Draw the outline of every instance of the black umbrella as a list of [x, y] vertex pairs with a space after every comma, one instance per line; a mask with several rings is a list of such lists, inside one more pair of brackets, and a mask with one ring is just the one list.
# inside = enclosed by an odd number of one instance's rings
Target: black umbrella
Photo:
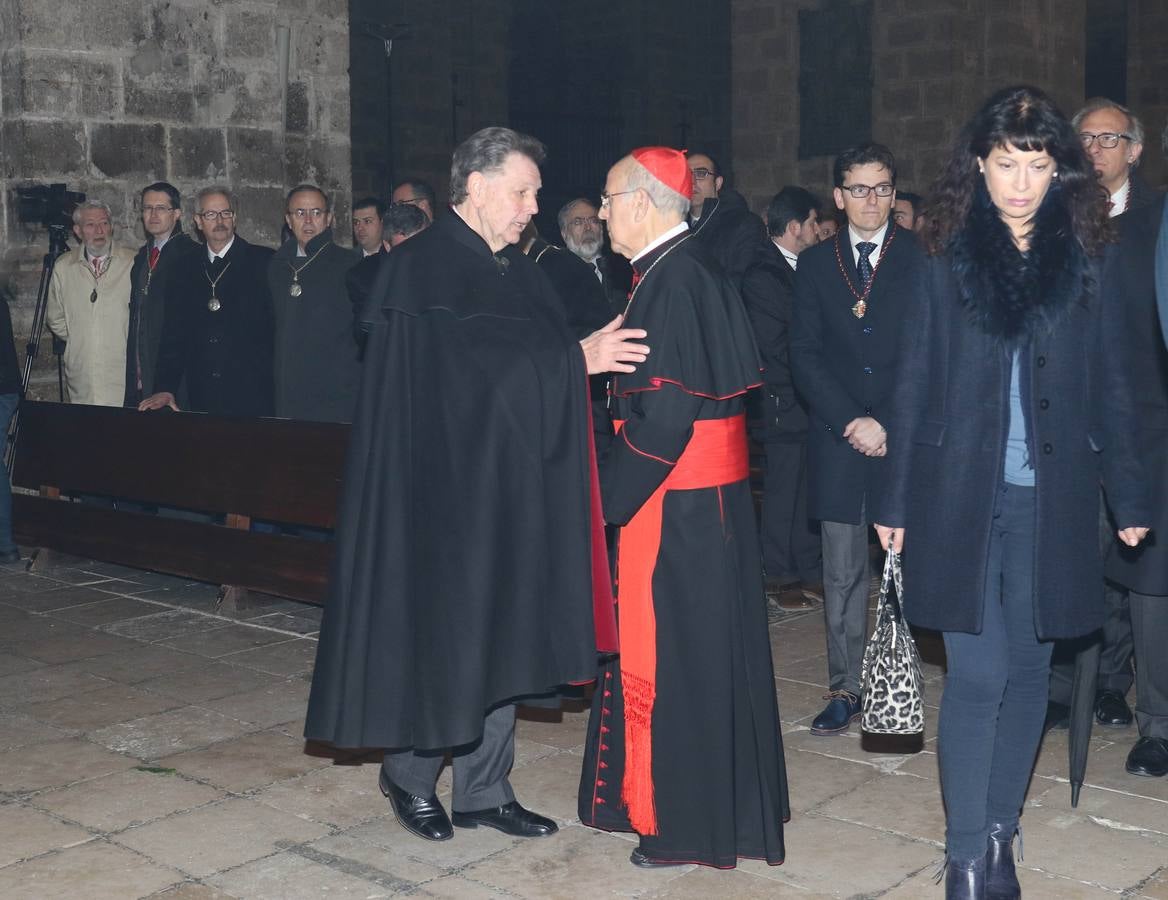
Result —
[[1068, 750], [1072, 808], [1077, 807], [1081, 788], [1083, 784], [1093, 724], [1101, 644], [1100, 634], [1091, 636], [1076, 653], [1069, 720]]

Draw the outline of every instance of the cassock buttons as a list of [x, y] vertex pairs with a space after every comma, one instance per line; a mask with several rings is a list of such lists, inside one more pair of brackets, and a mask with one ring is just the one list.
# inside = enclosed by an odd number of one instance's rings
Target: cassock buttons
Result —
[[1048, 399], [1042, 398], [1039, 402], [1040, 409], [1044, 410], [1048, 409], [1050, 404]]
[[864, 374], [869, 375], [873, 374], [873, 369], [870, 367], [864, 367]]
[[1043, 454], [1049, 455], [1053, 453], [1053, 446], [1049, 443], [1044, 443], [1043, 448]]
[[865, 326], [863, 329], [863, 333], [866, 335], [871, 335], [872, 333], [872, 327], [870, 326]]
[[1037, 366], [1041, 368], [1046, 366], [1046, 359], [1044, 355], [1037, 356], [1036, 362]]

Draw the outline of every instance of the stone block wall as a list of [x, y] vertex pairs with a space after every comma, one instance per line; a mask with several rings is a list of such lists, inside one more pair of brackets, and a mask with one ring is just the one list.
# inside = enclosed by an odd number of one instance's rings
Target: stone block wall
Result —
[[1146, 138], [1140, 168], [1144, 177], [1153, 185], [1168, 186], [1168, 148], [1163, 148], [1162, 139], [1168, 123], [1168, 0], [1129, 0], [1128, 79], [1128, 106], [1139, 115], [1145, 126]]
[[[320, 183], [337, 196], [339, 238], [347, 242], [350, 185], [348, 7], [346, 0], [236, 0], [226, 3], [191, 0], [89, 0], [82, 10], [36, 0], [0, 0], [0, 189], [6, 202], [0, 220], [0, 289], [9, 293], [19, 344], [30, 324], [40, 257], [48, 247], [44, 232], [17, 224], [10, 190], [20, 184], [62, 182], [112, 206], [119, 242], [137, 247], [143, 239], [137, 207], [139, 189], [154, 180], [170, 180], [190, 199], [200, 186], [228, 183], [239, 193], [239, 232], [250, 240], [274, 245], [280, 238], [284, 190], [300, 180]], [[288, 48], [285, 80], [280, 49], [285, 34]]]

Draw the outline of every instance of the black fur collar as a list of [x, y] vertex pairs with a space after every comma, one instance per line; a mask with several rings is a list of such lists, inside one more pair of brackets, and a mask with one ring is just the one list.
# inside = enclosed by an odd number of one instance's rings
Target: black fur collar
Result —
[[1049, 331], [1073, 303], [1088, 296], [1094, 288], [1088, 257], [1074, 234], [1070, 214], [1056, 194], [1061, 187], [1055, 182], [1036, 215], [1028, 253], [1022, 254], [1015, 246], [1008, 228], [991, 201], [984, 185], [979, 179], [966, 225], [951, 239], [950, 252], [962, 301], [974, 325], [1009, 348], [1024, 346], [1038, 333]]

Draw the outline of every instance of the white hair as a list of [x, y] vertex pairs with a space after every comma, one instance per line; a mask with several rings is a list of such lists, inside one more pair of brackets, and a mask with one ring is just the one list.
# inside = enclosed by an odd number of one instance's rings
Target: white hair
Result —
[[112, 210], [107, 204], [101, 201], [93, 200], [88, 200], [76, 206], [72, 214], [72, 219], [75, 226], [80, 226], [83, 211], [94, 209], [103, 211], [110, 220], [112, 225]]
[[664, 213], [672, 213], [682, 218], [688, 214], [691, 206], [691, 199], [668, 187], [659, 180], [644, 166], [633, 157], [628, 157], [629, 164], [626, 177], [625, 190], [643, 190], [657, 209]]

